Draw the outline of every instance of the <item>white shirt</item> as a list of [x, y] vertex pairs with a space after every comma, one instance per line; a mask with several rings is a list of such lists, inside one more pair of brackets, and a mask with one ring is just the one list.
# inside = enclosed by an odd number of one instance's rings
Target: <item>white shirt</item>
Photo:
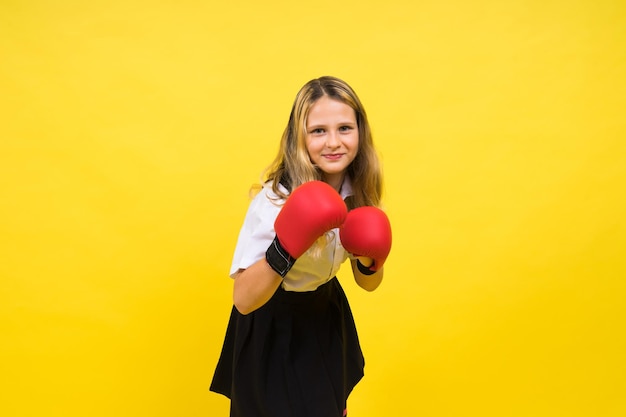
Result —
[[[265, 252], [275, 237], [274, 222], [285, 201], [278, 198], [272, 190], [272, 184], [267, 182], [251, 202], [240, 231], [230, 271], [231, 278], [241, 269], [246, 269], [259, 260], [265, 258]], [[333, 278], [349, 255], [340, 243], [338, 229], [334, 229], [328, 233], [329, 239], [328, 244], [321, 248], [321, 254], [317, 257], [312, 256], [311, 249], [297, 259], [291, 270], [287, 274], [284, 279], [282, 285], [285, 290], [301, 292], [312, 291]], [[352, 194], [352, 188], [349, 180], [346, 176], [342, 185], [340, 195], [344, 199]], [[281, 191], [287, 194], [287, 190], [279, 184]]]

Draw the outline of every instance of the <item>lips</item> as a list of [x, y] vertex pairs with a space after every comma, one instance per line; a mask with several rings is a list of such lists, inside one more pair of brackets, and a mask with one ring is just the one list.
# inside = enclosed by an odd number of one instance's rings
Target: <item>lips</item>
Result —
[[325, 159], [330, 160], [337, 160], [339, 159], [344, 155], [341, 153], [337, 154], [328, 154], [322, 155]]

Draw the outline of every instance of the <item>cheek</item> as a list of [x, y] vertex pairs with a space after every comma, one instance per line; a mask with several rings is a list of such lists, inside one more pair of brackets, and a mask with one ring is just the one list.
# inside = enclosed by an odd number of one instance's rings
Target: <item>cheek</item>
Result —
[[313, 141], [309, 141], [307, 140], [306, 144], [306, 148], [309, 159], [314, 163], [317, 163], [317, 155], [319, 154], [316, 150], [315, 144]]
[[359, 137], [357, 133], [352, 139], [351, 144], [351, 148], [354, 153], [355, 153], [358, 151], [359, 147]]
[[323, 142], [318, 140], [312, 139], [307, 139], [306, 144], [306, 148], [309, 155], [314, 155], [320, 152], [323, 147]]
[[357, 135], [352, 144], [351, 149], [351, 162], [355, 159], [359, 151], [359, 140], [358, 135]]

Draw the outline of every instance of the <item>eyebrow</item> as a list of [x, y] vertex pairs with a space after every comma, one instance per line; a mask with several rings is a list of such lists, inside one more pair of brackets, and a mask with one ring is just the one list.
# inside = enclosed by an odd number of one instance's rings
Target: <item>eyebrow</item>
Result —
[[[335, 124], [340, 125], [352, 125], [356, 126], [358, 122], [354, 121], [339, 121], [339, 122]], [[327, 124], [319, 123], [317, 124], [311, 125], [307, 125], [307, 129], [311, 129], [323, 127], [327, 127], [328, 126]]]

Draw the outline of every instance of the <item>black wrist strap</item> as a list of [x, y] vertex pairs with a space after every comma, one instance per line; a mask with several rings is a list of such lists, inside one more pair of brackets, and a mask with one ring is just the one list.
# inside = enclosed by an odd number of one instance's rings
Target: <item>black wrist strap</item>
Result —
[[360, 261], [358, 258], [356, 261], [358, 270], [364, 275], [372, 275], [377, 272], [373, 270], [372, 270], [368, 267], [364, 266]]
[[284, 279], [285, 276], [292, 267], [296, 260], [296, 258], [293, 258], [282, 246], [279, 241], [277, 236], [276, 236], [266, 252], [266, 258], [268, 265]]

